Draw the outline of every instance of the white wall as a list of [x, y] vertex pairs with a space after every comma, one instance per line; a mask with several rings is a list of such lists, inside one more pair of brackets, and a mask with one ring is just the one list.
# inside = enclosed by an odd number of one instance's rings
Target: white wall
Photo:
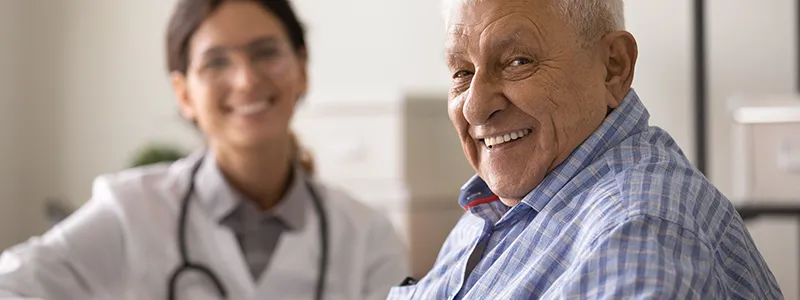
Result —
[[20, 88], [25, 89], [25, 97], [18, 112], [22, 121], [19, 125], [23, 132], [19, 139], [22, 149], [18, 159], [23, 167], [19, 172], [19, 177], [22, 181], [20, 187], [29, 211], [29, 222], [26, 234], [38, 234], [47, 228], [44, 213], [44, 203], [47, 198], [64, 196], [62, 191], [56, 185], [59, 177], [57, 160], [63, 141], [59, 138], [64, 104], [61, 100], [60, 81], [59, 71], [64, 67], [59, 51], [62, 40], [61, 25], [65, 17], [60, 13], [67, 4], [63, 2], [35, 1], [15, 0], [26, 3], [28, 11], [25, 27], [25, 53], [18, 59], [25, 64], [24, 72], [17, 74], [24, 80]]
[[24, 91], [20, 86], [20, 80], [15, 74], [21, 70], [21, 65], [15, 61], [24, 49], [22, 44], [24, 28], [23, 23], [23, 17], [26, 9], [22, 1], [5, 1], [0, 3], [0, 40], [4, 46], [0, 48], [0, 141], [0, 193], [0, 221], [4, 226], [0, 226], [0, 248], [7, 246], [20, 238], [20, 224], [22, 220], [19, 213], [24, 201], [20, 194], [18, 172], [20, 147], [17, 138], [20, 120], [18, 113]]
[[174, 141], [190, 147], [198, 144], [198, 137], [178, 116], [164, 69], [163, 40], [167, 17], [172, 7], [172, 1], [155, 0], [126, 2], [84, 0], [58, 1], [0, 0], [0, 36], [4, 41], [4, 47], [0, 48], [0, 135], [5, 142], [0, 153], [0, 249], [28, 236], [42, 232], [47, 227], [43, 214], [43, 203], [46, 198], [56, 197], [79, 205], [89, 198], [92, 179], [99, 174], [118, 170], [128, 165], [135, 150], [151, 141], [158, 140]]
[[[710, 178], [723, 193], [731, 195], [733, 191], [732, 177], [741, 175], [733, 172], [733, 165], [740, 162], [733, 161], [731, 147], [731, 117], [729, 113], [730, 100], [736, 96], [756, 97], [766, 95], [794, 94], [796, 90], [797, 74], [796, 46], [795, 0], [754, 1], [746, 0], [711, 0], [708, 9], [713, 13], [709, 19], [709, 54], [710, 72], [709, 76], [710, 108]], [[748, 227], [765, 259], [781, 285], [786, 299], [800, 299], [798, 291], [798, 232], [797, 220], [784, 218], [764, 218], [750, 223]]]
[[695, 161], [695, 148], [692, 117], [692, 99], [693, 95], [692, 76], [692, 51], [691, 0], [658, 1], [642, 0], [626, 0], [625, 5], [627, 30], [635, 36], [638, 42], [639, 54], [633, 86], [651, 114], [651, 125], [662, 127], [670, 133], [689, 159]]
[[742, 95], [752, 96], [796, 93], [796, 46], [795, 0], [754, 1], [746, 0], [709, 0], [707, 9], [714, 14], [709, 17], [709, 46], [710, 140], [710, 179], [726, 194], [731, 194], [732, 168], [731, 153], [729, 149], [731, 144], [731, 118], [728, 112], [728, 103], [731, 97]]
[[63, 7], [64, 20], [59, 29], [62, 35], [58, 56], [62, 66], [56, 75], [60, 93], [54, 99], [62, 109], [58, 132], [61, 143], [57, 160], [58, 187], [72, 202], [81, 203], [89, 198], [91, 180], [99, 174], [119, 170], [129, 165], [136, 150], [152, 140], [176, 141], [185, 144], [191, 144], [197, 140], [191, 129], [179, 116], [165, 70], [164, 47], [164, 32], [173, 1], [154, 0], [142, 1], [115, 1], [75, 0]]
[[[404, 90], [445, 92], [451, 81], [444, 63], [444, 27], [440, 17], [438, 0], [375, 1], [371, 0], [345, 0], [339, 1], [295, 0], [295, 5], [308, 29], [311, 58], [311, 71], [312, 89], [309, 97], [315, 101], [326, 101], [328, 94], [338, 95], [350, 93], [392, 95]], [[391, 97], [377, 97], [381, 99], [391, 99]]]

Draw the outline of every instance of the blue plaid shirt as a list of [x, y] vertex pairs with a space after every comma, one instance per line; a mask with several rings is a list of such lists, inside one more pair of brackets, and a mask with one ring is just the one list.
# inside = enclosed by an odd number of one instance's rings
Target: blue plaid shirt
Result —
[[[432, 270], [415, 285], [393, 288], [388, 299], [782, 299], [781, 291], [732, 204], [687, 160], [672, 138], [665, 131], [648, 125], [649, 114], [632, 89], [620, 106], [613, 111], [593, 134], [516, 206], [507, 207], [493, 195], [483, 180], [476, 176], [463, 187], [459, 202], [468, 212], [460, 220], [447, 239]], [[465, 274], [468, 259], [476, 248], [485, 248], [471, 273]]]

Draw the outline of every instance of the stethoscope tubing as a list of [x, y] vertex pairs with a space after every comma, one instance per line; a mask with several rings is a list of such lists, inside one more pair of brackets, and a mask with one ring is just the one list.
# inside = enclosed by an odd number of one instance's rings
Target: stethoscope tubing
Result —
[[[194, 271], [201, 273], [210, 279], [223, 299], [227, 299], [228, 292], [215, 272], [209, 268], [199, 263], [194, 263], [189, 260], [186, 242], [186, 221], [188, 214], [190, 200], [194, 191], [195, 179], [203, 160], [202, 156], [193, 166], [190, 173], [189, 185], [181, 203], [181, 207], [178, 224], [178, 246], [181, 259], [181, 263], [172, 273], [169, 280], [168, 295], [168, 299], [172, 300], [176, 299], [176, 291], [177, 281], [183, 272]], [[306, 178], [305, 183], [308, 190], [311, 195], [311, 199], [315, 210], [319, 218], [320, 232], [320, 238], [322, 249], [319, 262], [319, 269], [318, 276], [315, 288], [315, 300], [322, 300], [329, 261], [329, 242], [328, 221], [326, 211], [319, 194], [310, 181]]]

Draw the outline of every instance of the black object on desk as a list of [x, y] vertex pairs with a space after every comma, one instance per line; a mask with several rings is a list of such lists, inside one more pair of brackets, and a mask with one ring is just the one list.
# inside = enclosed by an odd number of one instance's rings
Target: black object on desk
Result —
[[406, 277], [400, 285], [401, 287], [405, 286], [409, 286], [414, 285], [418, 282], [417, 280], [411, 277]]

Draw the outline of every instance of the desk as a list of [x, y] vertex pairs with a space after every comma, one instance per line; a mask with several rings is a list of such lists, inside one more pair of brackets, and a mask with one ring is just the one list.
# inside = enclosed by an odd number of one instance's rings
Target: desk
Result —
[[748, 204], [737, 206], [736, 208], [742, 219], [746, 222], [762, 217], [796, 217], [800, 222], [800, 204], [791, 204], [787, 203], [781, 204], [767, 204], [770, 202], [758, 200], [762, 204]]
[[748, 221], [759, 217], [766, 216], [800, 217], [800, 204], [747, 204], [743, 205], [737, 206], [737, 210], [744, 221]]

